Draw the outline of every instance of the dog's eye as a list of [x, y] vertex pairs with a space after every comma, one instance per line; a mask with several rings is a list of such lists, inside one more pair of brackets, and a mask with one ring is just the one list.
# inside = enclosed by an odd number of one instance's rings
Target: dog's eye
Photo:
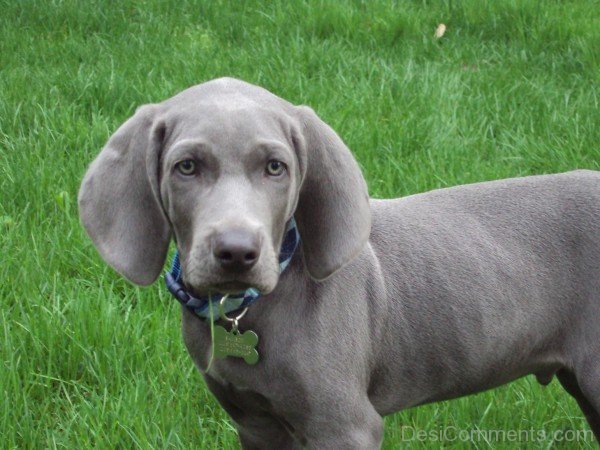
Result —
[[181, 174], [189, 176], [189, 175], [193, 175], [196, 171], [196, 163], [194, 160], [188, 159], [189, 160], [184, 160], [176, 164], [176, 168]]
[[286, 170], [286, 166], [283, 162], [275, 160], [271, 160], [267, 162], [266, 170], [267, 174], [271, 176], [279, 176], [283, 174]]

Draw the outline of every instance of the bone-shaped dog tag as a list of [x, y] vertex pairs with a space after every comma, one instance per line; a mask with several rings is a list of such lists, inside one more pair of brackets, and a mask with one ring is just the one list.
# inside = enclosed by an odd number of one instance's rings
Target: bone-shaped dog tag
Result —
[[256, 349], [258, 342], [258, 335], [253, 331], [248, 331], [241, 333], [235, 329], [229, 332], [222, 326], [216, 325], [214, 329], [214, 356], [221, 359], [230, 356], [239, 357], [244, 359], [246, 363], [252, 365], [258, 363], [259, 355]]

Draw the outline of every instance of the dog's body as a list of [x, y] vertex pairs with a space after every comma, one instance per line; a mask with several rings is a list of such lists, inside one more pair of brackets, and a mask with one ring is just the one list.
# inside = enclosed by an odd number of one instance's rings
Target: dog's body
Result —
[[[444, 189], [395, 200], [372, 200], [373, 221], [369, 243], [357, 258], [325, 282], [313, 282], [305, 273], [301, 258], [295, 258], [290, 271], [283, 274], [276, 289], [250, 310], [242, 325], [260, 333], [263, 364], [251, 368], [236, 359], [227, 360], [206, 376], [208, 384], [239, 425], [262, 416], [273, 416], [273, 423], [255, 432], [258, 438], [277, 429], [277, 423], [287, 423], [309, 442], [311, 433], [332, 435], [331, 448], [354, 427], [358, 428], [351, 441], [358, 447], [375, 446], [382, 434], [379, 416], [427, 402], [442, 400], [489, 389], [531, 373], [548, 380], [558, 369], [584, 373], [590, 365], [600, 371], [600, 282], [598, 260], [600, 253], [600, 174], [589, 171], [505, 180]], [[208, 327], [184, 309], [184, 337], [190, 353], [200, 368], [205, 368], [211, 351]], [[589, 379], [588, 392], [600, 389], [600, 372]], [[270, 433], [263, 443], [274, 442]]]
[[[296, 151], [298, 165], [288, 160], [287, 204], [259, 213], [269, 218], [261, 239], [277, 249], [284, 224], [295, 211], [303, 243], [287, 269], [271, 287], [263, 276], [265, 295], [252, 306], [240, 324], [241, 330], [252, 329], [259, 335], [260, 362], [253, 367], [234, 357], [215, 361], [205, 378], [209, 387], [237, 424], [243, 448], [378, 448], [383, 435], [381, 416], [412, 406], [478, 392], [533, 373], [546, 384], [556, 372], [562, 384], [577, 399], [597, 437], [600, 433], [600, 172], [580, 171], [460, 186], [394, 200], [364, 200], [364, 183], [333, 133], [303, 116], [304, 136], [294, 135], [294, 118], [287, 141]], [[156, 277], [156, 269], [148, 276], [133, 262], [127, 267], [111, 259], [117, 246], [139, 245], [139, 237], [121, 243], [110, 231], [112, 224], [96, 226], [99, 191], [102, 160], [91, 167], [80, 196], [83, 221], [106, 259], [132, 280], [148, 282]], [[175, 233], [185, 266], [192, 266], [193, 249], [215, 238], [188, 239], [179, 227], [204, 228], [196, 222], [181, 221], [171, 193], [183, 192], [181, 180], [168, 181], [167, 170], [159, 171], [158, 189], [153, 188]], [[185, 343], [197, 366], [205, 370], [211, 353], [210, 327], [184, 307], [183, 326]], [[204, 84], [218, 92], [243, 92], [255, 99], [264, 100], [264, 91], [232, 79]], [[307, 171], [327, 172], [332, 179], [314, 188]], [[249, 190], [246, 174], [244, 183], [228, 184], [229, 191]], [[323, 147], [331, 153], [315, 162], [310, 155]], [[162, 249], [169, 232], [154, 233]], [[277, 178], [276, 193], [283, 198], [283, 179]], [[210, 227], [212, 233], [231, 221], [223, 220]], [[297, 114], [291, 105], [284, 103], [285, 115]], [[149, 266], [161, 266], [165, 251], [159, 251], [159, 263], [149, 262]], [[199, 280], [190, 287], [202, 292], [204, 286]], [[274, 179], [266, 178], [257, 183], [260, 189]], [[165, 152], [176, 152], [173, 138]], [[301, 145], [301, 139], [325, 143]], [[201, 276], [189, 270], [188, 280]], [[220, 181], [204, 191], [218, 190]], [[160, 156], [165, 168], [170, 157]], [[331, 222], [336, 228], [324, 229]]]

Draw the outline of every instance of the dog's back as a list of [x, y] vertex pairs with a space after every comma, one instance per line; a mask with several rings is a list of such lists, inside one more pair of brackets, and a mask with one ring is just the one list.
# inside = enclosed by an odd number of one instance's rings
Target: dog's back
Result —
[[427, 336], [427, 340], [410, 342], [411, 350], [420, 357], [411, 362], [411, 374], [405, 373], [401, 355], [389, 355], [388, 361], [401, 361], [397, 376], [409, 376], [429, 396], [412, 400], [417, 403], [461, 395], [492, 387], [530, 373], [540, 373], [571, 362], [581, 350], [582, 335], [600, 343], [600, 333], [596, 325], [600, 317], [600, 171], [575, 171], [569, 173], [510, 179], [448, 188], [394, 200], [372, 200], [373, 224], [370, 242], [380, 262], [385, 281], [390, 309], [398, 311], [390, 319], [390, 340], [397, 336], [405, 340], [412, 336]]

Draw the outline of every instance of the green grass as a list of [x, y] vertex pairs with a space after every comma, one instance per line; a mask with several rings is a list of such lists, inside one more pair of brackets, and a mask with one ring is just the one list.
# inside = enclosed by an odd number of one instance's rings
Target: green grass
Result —
[[[180, 334], [179, 310], [159, 283], [148, 289], [134, 288], [119, 277], [100, 260], [79, 224], [75, 197], [83, 172], [109, 136], [140, 104], [162, 100], [186, 87], [224, 74], [257, 83], [293, 102], [311, 105], [347, 141], [363, 168], [372, 196], [393, 197], [461, 183], [582, 168], [600, 169], [599, 58], [600, 27], [598, 1], [343, 1], [123, 1], [0, 1], [0, 381], [0, 448], [228, 448], [238, 446], [234, 429], [206, 388], [184, 349]], [[546, 439], [527, 443], [402, 441], [401, 427], [408, 425], [421, 430], [458, 429], [570, 430], [589, 429], [574, 401], [555, 382], [543, 389], [531, 378], [480, 395], [409, 410], [387, 418], [384, 448], [574, 448], [575, 444]], [[440, 21], [449, 27], [443, 39], [433, 40], [433, 32]], [[594, 449], [590, 441], [577, 445]]]

